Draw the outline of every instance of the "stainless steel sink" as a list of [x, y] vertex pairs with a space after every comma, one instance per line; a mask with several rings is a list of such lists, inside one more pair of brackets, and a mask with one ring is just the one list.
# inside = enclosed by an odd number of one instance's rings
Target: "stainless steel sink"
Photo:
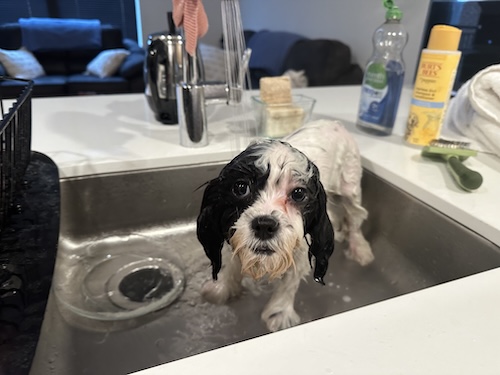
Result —
[[[182, 293], [172, 304], [155, 312], [128, 319], [107, 320], [85, 317], [57, 301], [55, 294], [51, 295], [32, 371], [32, 375], [41, 374], [124, 374], [189, 356], [267, 333], [259, 315], [268, 297], [266, 291], [246, 291], [243, 296], [223, 306], [210, 305], [202, 300], [199, 293], [201, 286], [211, 275], [209, 264], [195, 235], [195, 220], [200, 206], [203, 189], [197, 189], [218, 173], [223, 164], [214, 164], [142, 171], [133, 173], [101, 175], [63, 180], [61, 184], [62, 206], [59, 254], [85, 254], [89, 244], [103, 244], [102, 252], [131, 251], [135, 253], [148, 252], [148, 246], [162, 244], [165, 253], [179, 257], [184, 265], [185, 285]], [[337, 246], [323, 287], [311, 279], [302, 284], [296, 299], [296, 309], [304, 322], [336, 314], [500, 266], [500, 248], [463, 226], [369, 172], [365, 172], [363, 180], [363, 201], [370, 214], [364, 228], [367, 239], [371, 242], [376, 259], [370, 266], [363, 267], [344, 258], [341, 245]], [[56, 268], [55, 285], [66, 277], [67, 288], [79, 287], [79, 282], [70, 276], [64, 259], [59, 259]], [[96, 284], [105, 282], [96, 278]], [[133, 247], [123, 245], [133, 243]]]

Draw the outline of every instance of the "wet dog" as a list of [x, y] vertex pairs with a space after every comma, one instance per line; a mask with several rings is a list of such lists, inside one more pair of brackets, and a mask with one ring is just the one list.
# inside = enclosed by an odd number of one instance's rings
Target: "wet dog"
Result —
[[[224, 167], [219, 176], [207, 183], [197, 224], [198, 238], [211, 262], [213, 280], [204, 284], [202, 292], [204, 298], [213, 303], [223, 303], [241, 292], [242, 277], [248, 276], [256, 280], [265, 279], [272, 282], [274, 286], [272, 295], [261, 315], [269, 330], [274, 331], [298, 324], [300, 319], [294, 308], [294, 301], [301, 279], [306, 277], [313, 265], [315, 281], [322, 284], [334, 246], [334, 238], [340, 242], [348, 240], [347, 256], [363, 265], [370, 263], [373, 259], [371, 248], [361, 233], [360, 226], [368, 214], [361, 204], [361, 189], [360, 185], [362, 170], [357, 145], [340, 122], [321, 120], [308, 124], [282, 140], [264, 140], [253, 143]], [[226, 254], [230, 256], [221, 272], [224, 246], [228, 247]]]

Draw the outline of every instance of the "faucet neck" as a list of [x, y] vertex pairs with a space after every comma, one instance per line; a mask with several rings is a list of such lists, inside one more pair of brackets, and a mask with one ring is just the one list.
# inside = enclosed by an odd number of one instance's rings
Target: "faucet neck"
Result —
[[191, 56], [184, 47], [182, 53], [183, 65], [183, 82], [193, 85], [198, 83], [203, 80], [201, 76], [204, 76], [203, 71], [200, 60], [198, 59], [197, 54]]
[[[240, 103], [242, 98], [245, 74], [248, 66], [248, 62], [250, 55], [250, 50], [246, 50], [243, 56], [233, 56], [237, 61], [236, 81], [231, 84], [231, 82], [204, 82], [204, 71], [201, 57], [197, 57], [198, 49], [194, 55], [190, 55], [186, 50], [183, 43], [182, 59], [183, 71], [183, 81], [177, 84], [176, 90], [178, 119], [180, 127], [181, 137], [181, 145], [187, 147], [200, 147], [208, 145], [206, 109], [204, 108], [209, 104], [235, 104]], [[224, 52], [229, 55], [227, 50]]]

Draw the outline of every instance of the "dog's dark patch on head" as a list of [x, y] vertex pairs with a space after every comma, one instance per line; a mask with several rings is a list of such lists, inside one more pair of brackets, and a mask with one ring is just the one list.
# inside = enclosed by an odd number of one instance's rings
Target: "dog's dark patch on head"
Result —
[[[214, 280], [221, 267], [221, 251], [223, 242], [228, 240], [231, 236], [230, 229], [238, 219], [243, 211], [258, 199], [259, 191], [263, 189], [269, 176], [270, 165], [265, 168], [257, 166], [256, 162], [260, 157], [271, 145], [267, 142], [252, 144], [223, 168], [218, 177], [208, 182], [203, 198], [201, 210], [197, 223], [197, 236], [212, 264]], [[249, 189], [248, 193], [241, 194], [243, 186]], [[240, 184], [236, 189], [234, 184]]]

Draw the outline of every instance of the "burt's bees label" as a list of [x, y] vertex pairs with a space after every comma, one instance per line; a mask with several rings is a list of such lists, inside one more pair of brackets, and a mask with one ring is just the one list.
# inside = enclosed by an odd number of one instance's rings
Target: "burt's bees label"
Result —
[[439, 51], [426, 49], [422, 51], [421, 57], [417, 72], [410, 108], [410, 112], [407, 124], [405, 139], [410, 143], [418, 145], [427, 145], [434, 139], [439, 138], [439, 136], [445, 113], [455, 79], [457, 68], [461, 55], [461, 51]]

